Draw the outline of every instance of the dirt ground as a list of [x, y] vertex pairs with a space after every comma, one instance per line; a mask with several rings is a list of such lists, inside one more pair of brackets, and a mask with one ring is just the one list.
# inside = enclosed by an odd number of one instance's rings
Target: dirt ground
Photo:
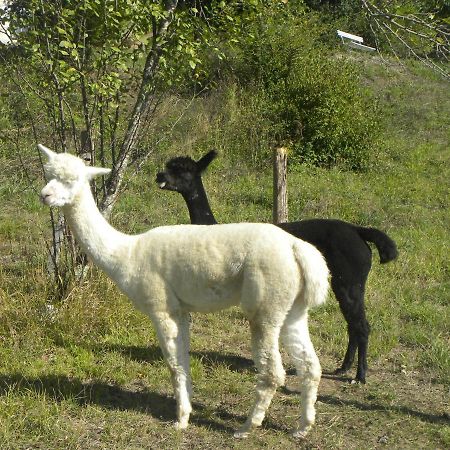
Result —
[[[334, 367], [332, 362], [324, 361], [322, 377], [317, 404], [317, 418], [316, 425], [311, 435], [303, 445], [307, 448], [339, 448], [356, 449], [379, 448], [402, 449], [441, 449], [448, 448], [450, 417], [450, 394], [448, 386], [438, 383], [430, 372], [411, 370], [396, 363], [394, 357], [370, 366], [366, 385], [352, 383], [349, 371], [348, 376], [337, 376], [326, 369]], [[291, 395], [295, 390], [295, 377], [289, 374], [283, 395]]]

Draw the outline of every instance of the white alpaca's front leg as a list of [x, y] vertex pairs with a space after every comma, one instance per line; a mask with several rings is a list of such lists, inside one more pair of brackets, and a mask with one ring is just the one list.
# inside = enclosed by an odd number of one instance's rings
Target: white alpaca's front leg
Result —
[[152, 317], [157, 333], [160, 344], [165, 360], [169, 367], [177, 406], [177, 421], [174, 426], [178, 429], [183, 429], [187, 428], [192, 407], [191, 403], [192, 387], [189, 364], [189, 323], [188, 314], [180, 313], [175, 315], [166, 313], [160, 313]]

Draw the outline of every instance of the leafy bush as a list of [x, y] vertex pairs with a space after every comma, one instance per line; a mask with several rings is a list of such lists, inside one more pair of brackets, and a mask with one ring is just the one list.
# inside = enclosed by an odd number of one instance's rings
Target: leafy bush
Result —
[[311, 10], [320, 14], [321, 22], [328, 25], [328, 31], [323, 37], [325, 42], [335, 47], [337, 38], [336, 31], [338, 29], [362, 36], [367, 44], [371, 45], [375, 44], [374, 35], [371, 29], [371, 24], [366, 15], [366, 11], [362, 4], [361, 0], [305, 0], [305, 3]]
[[376, 103], [362, 86], [357, 67], [349, 61], [331, 54], [319, 41], [323, 29], [310, 13], [307, 18], [298, 14], [274, 11], [272, 15], [257, 24], [249, 34], [251, 38], [235, 55], [232, 68], [237, 80], [239, 98], [235, 103], [239, 110], [239, 134], [247, 134], [249, 143], [256, 144], [250, 136], [257, 136], [271, 145], [286, 145], [291, 148], [294, 160], [329, 166], [340, 162], [352, 169], [362, 169], [376, 139], [377, 124], [376, 115]]

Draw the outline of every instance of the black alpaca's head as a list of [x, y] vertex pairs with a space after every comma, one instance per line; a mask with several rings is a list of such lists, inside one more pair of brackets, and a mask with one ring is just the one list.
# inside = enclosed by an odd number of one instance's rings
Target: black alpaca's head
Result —
[[187, 193], [191, 191], [195, 188], [195, 184], [201, 177], [202, 172], [206, 169], [211, 162], [217, 155], [217, 150], [212, 150], [204, 155], [200, 160], [196, 161], [189, 157], [177, 157], [173, 158], [166, 163], [166, 170], [157, 174], [156, 181], [160, 188], [162, 189], [174, 191], [182, 193]]

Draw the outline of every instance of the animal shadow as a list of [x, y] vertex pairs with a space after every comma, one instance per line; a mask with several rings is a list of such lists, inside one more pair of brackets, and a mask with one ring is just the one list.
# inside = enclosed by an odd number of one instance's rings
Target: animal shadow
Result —
[[[159, 393], [149, 391], [144, 387], [139, 389], [123, 387], [100, 381], [83, 381], [77, 378], [59, 375], [48, 375], [37, 378], [27, 378], [18, 373], [10, 375], [0, 375], [0, 397], [14, 392], [16, 394], [27, 393], [44, 394], [47, 398], [59, 403], [68, 399], [74, 401], [80, 406], [97, 405], [110, 410], [129, 411], [136, 411], [150, 416], [163, 422], [175, 422], [176, 403], [173, 397]], [[230, 434], [235, 430], [226, 423], [242, 424], [245, 420], [245, 416], [233, 414], [221, 407], [214, 407], [214, 419], [211, 419], [211, 410], [200, 403], [193, 401], [193, 412], [189, 423]], [[264, 425], [264, 429], [271, 429], [281, 431], [286, 431], [283, 427], [267, 419]]]
[[[230, 370], [236, 372], [251, 372], [256, 373], [256, 369], [252, 360], [235, 354], [214, 352], [215, 351], [191, 351], [190, 356], [200, 359], [206, 367], [211, 367], [219, 365], [224, 365]], [[112, 344], [90, 347], [93, 352], [109, 351], [117, 352], [130, 359], [137, 362], [143, 362], [150, 363], [163, 360], [163, 355], [159, 347], [155, 345], [143, 346]]]

